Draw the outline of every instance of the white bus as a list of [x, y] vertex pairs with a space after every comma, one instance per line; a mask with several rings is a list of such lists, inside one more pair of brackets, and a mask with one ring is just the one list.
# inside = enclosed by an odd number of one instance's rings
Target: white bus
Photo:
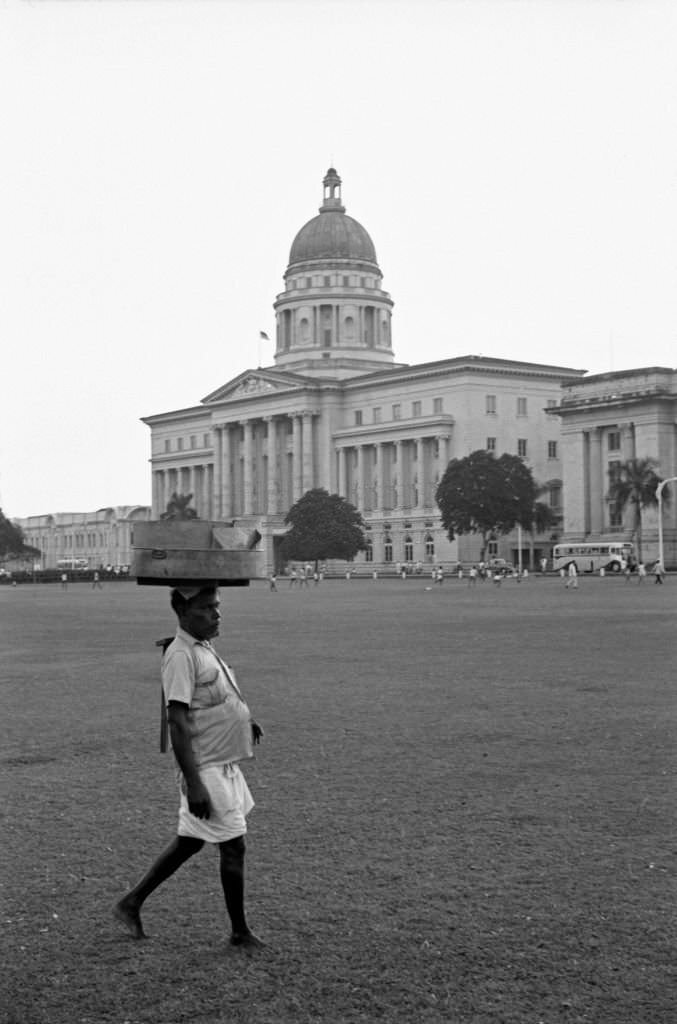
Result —
[[76, 558], [73, 557], [69, 558], [57, 559], [56, 568], [61, 571], [65, 570], [72, 571], [82, 571], [88, 569], [89, 563], [87, 558]]
[[603, 568], [607, 571], [619, 573], [624, 569], [629, 559], [634, 559], [634, 552], [633, 545], [628, 542], [617, 541], [606, 543], [601, 542], [585, 543], [561, 543], [554, 546], [553, 553], [553, 568], [558, 571], [562, 569], [567, 570], [571, 562], [575, 563], [578, 572], [593, 572]]

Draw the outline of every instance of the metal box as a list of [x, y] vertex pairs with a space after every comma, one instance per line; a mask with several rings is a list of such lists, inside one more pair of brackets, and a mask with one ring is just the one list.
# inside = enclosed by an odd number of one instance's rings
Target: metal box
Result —
[[133, 558], [132, 569], [139, 585], [187, 586], [210, 583], [226, 586], [248, 585], [250, 580], [264, 577], [264, 552], [255, 548], [261, 538], [257, 531], [234, 522], [211, 522], [200, 520], [160, 520], [134, 524], [132, 543]]

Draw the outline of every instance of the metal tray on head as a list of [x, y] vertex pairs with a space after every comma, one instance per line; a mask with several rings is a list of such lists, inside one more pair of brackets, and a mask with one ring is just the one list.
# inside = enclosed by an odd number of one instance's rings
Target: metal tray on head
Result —
[[134, 524], [132, 548], [133, 552], [133, 572], [139, 585], [190, 586], [213, 583], [223, 586], [246, 586], [251, 579], [264, 578], [264, 552], [255, 548], [261, 538], [257, 531], [235, 522], [211, 522], [200, 520], [159, 520], [151, 522]]

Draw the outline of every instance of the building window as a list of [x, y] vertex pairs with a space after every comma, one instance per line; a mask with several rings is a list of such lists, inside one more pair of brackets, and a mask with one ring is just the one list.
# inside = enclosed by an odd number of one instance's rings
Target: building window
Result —
[[518, 439], [517, 446], [517, 451], [518, 457], [523, 458], [527, 458], [527, 439]]
[[167, 453], [171, 451], [171, 440], [169, 439], [165, 439], [164, 444], [164, 449], [165, 453]]
[[387, 534], [384, 540], [384, 562], [388, 563], [392, 563], [393, 559], [393, 548], [391, 535]]
[[557, 441], [548, 441], [547, 445], [548, 459], [555, 459], [558, 457], [557, 446]]
[[490, 540], [488, 543], [487, 552], [489, 557], [496, 557], [498, 554], [498, 542], [495, 540]]
[[349, 277], [344, 275], [342, 279], [343, 285], [345, 287], [349, 286]]
[[205, 433], [203, 439], [203, 444], [205, 448], [209, 447], [210, 445], [210, 437], [209, 433]]
[[371, 538], [366, 538], [365, 561], [367, 562], [373, 562], [373, 544]]
[[422, 404], [420, 400], [418, 401], [412, 401], [412, 416], [417, 417], [421, 415]]
[[373, 423], [381, 423], [381, 414], [382, 412], [381, 407], [375, 407], [373, 410]]
[[355, 426], [361, 426], [363, 422], [363, 415], [361, 410], [356, 410], [354, 414], [355, 420]]
[[197, 445], [197, 440], [195, 435], [191, 435], [190, 440], [190, 445], [191, 449], [195, 449]]
[[608, 438], [607, 442], [609, 451], [620, 451], [620, 431], [610, 431], [607, 436]]
[[399, 420], [401, 417], [401, 406], [399, 403], [392, 406], [392, 416], [393, 420]]
[[487, 451], [492, 453], [496, 451], [496, 437], [487, 437], [486, 446]]
[[552, 484], [549, 489], [549, 505], [554, 510], [559, 510], [562, 506], [562, 488], [560, 484]]
[[331, 329], [324, 329], [323, 331], [324, 347], [327, 348], [331, 347], [331, 342], [332, 334]]
[[435, 549], [434, 538], [429, 532], [425, 537], [425, 551], [426, 559], [430, 561], [434, 560], [435, 553]]
[[177, 451], [182, 451], [183, 449], [183, 438], [177, 438]]
[[517, 417], [523, 417], [527, 416], [527, 399], [524, 397], [517, 397]]
[[330, 286], [330, 277], [328, 276], [324, 276], [324, 286]]
[[407, 534], [404, 539], [404, 561], [409, 562], [413, 561], [413, 543], [411, 535]]
[[486, 395], [486, 414], [491, 415], [496, 415], [496, 395]]
[[433, 414], [441, 414], [443, 411], [443, 397], [437, 397], [433, 399]]

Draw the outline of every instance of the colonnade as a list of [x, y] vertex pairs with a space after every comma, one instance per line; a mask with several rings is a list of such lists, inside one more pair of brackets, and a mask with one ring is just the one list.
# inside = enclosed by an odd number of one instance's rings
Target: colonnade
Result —
[[[624, 524], [611, 522], [611, 507], [607, 500], [609, 485], [609, 468], [614, 461], [625, 462], [635, 456], [635, 431], [634, 424], [629, 422], [611, 426], [598, 426], [581, 433], [582, 445], [583, 495], [584, 501], [584, 534], [597, 534], [613, 529], [622, 529]], [[608, 449], [608, 438], [610, 433], [620, 434], [618, 448]], [[607, 442], [605, 451], [605, 438]]]
[[288, 414], [271, 415], [212, 425], [213, 451], [210, 461], [202, 461], [198, 456], [187, 465], [155, 468], [153, 472], [153, 509], [156, 516], [165, 510], [173, 492], [194, 495], [191, 504], [201, 518], [219, 520], [248, 515], [285, 513], [307, 490], [320, 485], [328, 487], [328, 457], [324, 462], [315, 455], [314, 430], [317, 413], [308, 409]]
[[363, 512], [390, 512], [400, 509], [423, 511], [434, 507], [436, 487], [449, 461], [450, 435], [436, 435], [374, 442], [356, 445], [347, 443], [338, 448], [338, 491]]
[[197, 453], [183, 465], [155, 466], [153, 473], [153, 512], [156, 517], [164, 512], [173, 493], [193, 495], [191, 505], [202, 519], [222, 520], [239, 516], [284, 514], [309, 488], [322, 487], [342, 495], [363, 512], [432, 509], [435, 505], [435, 490], [450, 458], [450, 434], [386, 440], [333, 440], [328, 426], [312, 409], [293, 413], [272, 415], [212, 425], [213, 449], [208, 460]]

